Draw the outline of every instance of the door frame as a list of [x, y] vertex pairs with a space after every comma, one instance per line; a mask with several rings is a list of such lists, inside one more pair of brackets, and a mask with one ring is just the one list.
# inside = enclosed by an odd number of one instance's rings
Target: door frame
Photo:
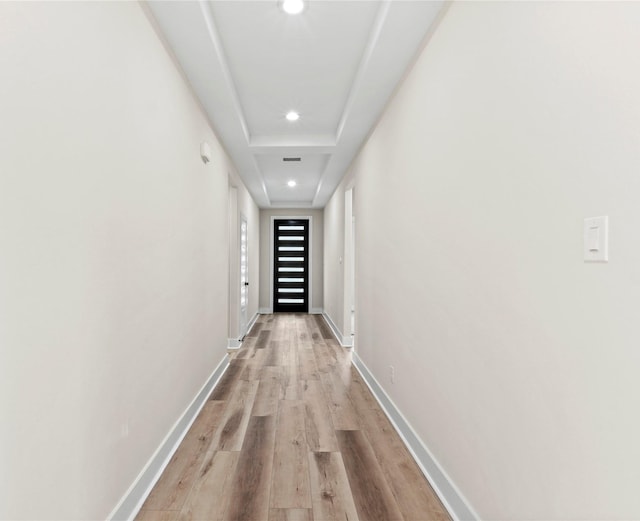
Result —
[[269, 279], [270, 283], [269, 288], [270, 293], [269, 304], [269, 314], [273, 314], [273, 310], [274, 288], [275, 284], [274, 275], [274, 227], [275, 220], [287, 219], [308, 220], [308, 240], [309, 244], [308, 253], [308, 306], [308, 313], [312, 315], [313, 291], [313, 264], [312, 260], [313, 252], [313, 216], [307, 215], [290, 216], [286, 215], [272, 215], [270, 221], [270, 244]]
[[[238, 282], [240, 294], [238, 300], [238, 340], [242, 341], [248, 332], [250, 319], [248, 315], [249, 303], [249, 295], [250, 289], [249, 282], [249, 233], [248, 220], [243, 212], [239, 212], [238, 227], [238, 238], [237, 242], [238, 250]], [[242, 293], [243, 289], [242, 284], [242, 258], [243, 254], [242, 249], [242, 223], [244, 222], [246, 226], [246, 242], [245, 263], [246, 273], [245, 278], [247, 283], [246, 288], [245, 315], [246, 321], [243, 323], [242, 300]]]
[[229, 272], [228, 289], [228, 349], [234, 349], [239, 348], [241, 343], [238, 337], [239, 333], [239, 322], [240, 302], [239, 281], [240, 277], [239, 268], [239, 240], [238, 191], [237, 187], [233, 185], [233, 180], [229, 174], [228, 223], [228, 251], [229, 261], [228, 268]]
[[342, 344], [348, 346], [355, 347], [356, 334], [356, 318], [355, 314], [356, 296], [355, 255], [356, 257], [355, 244], [355, 229], [354, 196], [354, 187], [352, 186], [344, 192], [345, 205], [344, 210], [344, 254], [343, 277], [343, 339]]

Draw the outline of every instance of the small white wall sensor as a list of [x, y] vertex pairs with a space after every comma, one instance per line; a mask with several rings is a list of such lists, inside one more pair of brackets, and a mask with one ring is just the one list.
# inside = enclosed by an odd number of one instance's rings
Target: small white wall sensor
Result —
[[201, 158], [204, 164], [206, 164], [211, 161], [211, 150], [209, 144], [206, 142], [202, 142], [200, 146], [200, 152]]

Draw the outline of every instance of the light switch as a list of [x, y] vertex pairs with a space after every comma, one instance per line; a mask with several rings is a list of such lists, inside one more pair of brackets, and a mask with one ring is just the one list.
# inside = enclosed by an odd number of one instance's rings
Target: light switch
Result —
[[596, 224], [588, 227], [587, 233], [588, 239], [588, 248], [590, 252], [598, 252], [600, 248], [599, 239], [599, 232], [600, 228]]
[[603, 217], [588, 218], [584, 220], [584, 260], [587, 262], [608, 262], [608, 216], [601, 216]]

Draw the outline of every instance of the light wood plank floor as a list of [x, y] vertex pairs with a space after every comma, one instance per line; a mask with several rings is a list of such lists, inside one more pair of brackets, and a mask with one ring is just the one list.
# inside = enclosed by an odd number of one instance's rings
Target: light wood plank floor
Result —
[[443, 521], [450, 518], [359, 375], [352, 367], [350, 352], [339, 346], [323, 319], [319, 315], [278, 314], [261, 316], [233, 358], [229, 367], [145, 503], [137, 519], [144, 521]]

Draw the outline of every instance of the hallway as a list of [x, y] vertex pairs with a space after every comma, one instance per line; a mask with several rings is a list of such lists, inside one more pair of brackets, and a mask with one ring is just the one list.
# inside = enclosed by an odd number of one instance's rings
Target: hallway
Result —
[[323, 319], [319, 315], [278, 314], [260, 316], [213, 392], [138, 515], [138, 521], [214, 520], [233, 521], [425, 521], [450, 519], [361, 378], [352, 366], [350, 353], [338, 345]]

